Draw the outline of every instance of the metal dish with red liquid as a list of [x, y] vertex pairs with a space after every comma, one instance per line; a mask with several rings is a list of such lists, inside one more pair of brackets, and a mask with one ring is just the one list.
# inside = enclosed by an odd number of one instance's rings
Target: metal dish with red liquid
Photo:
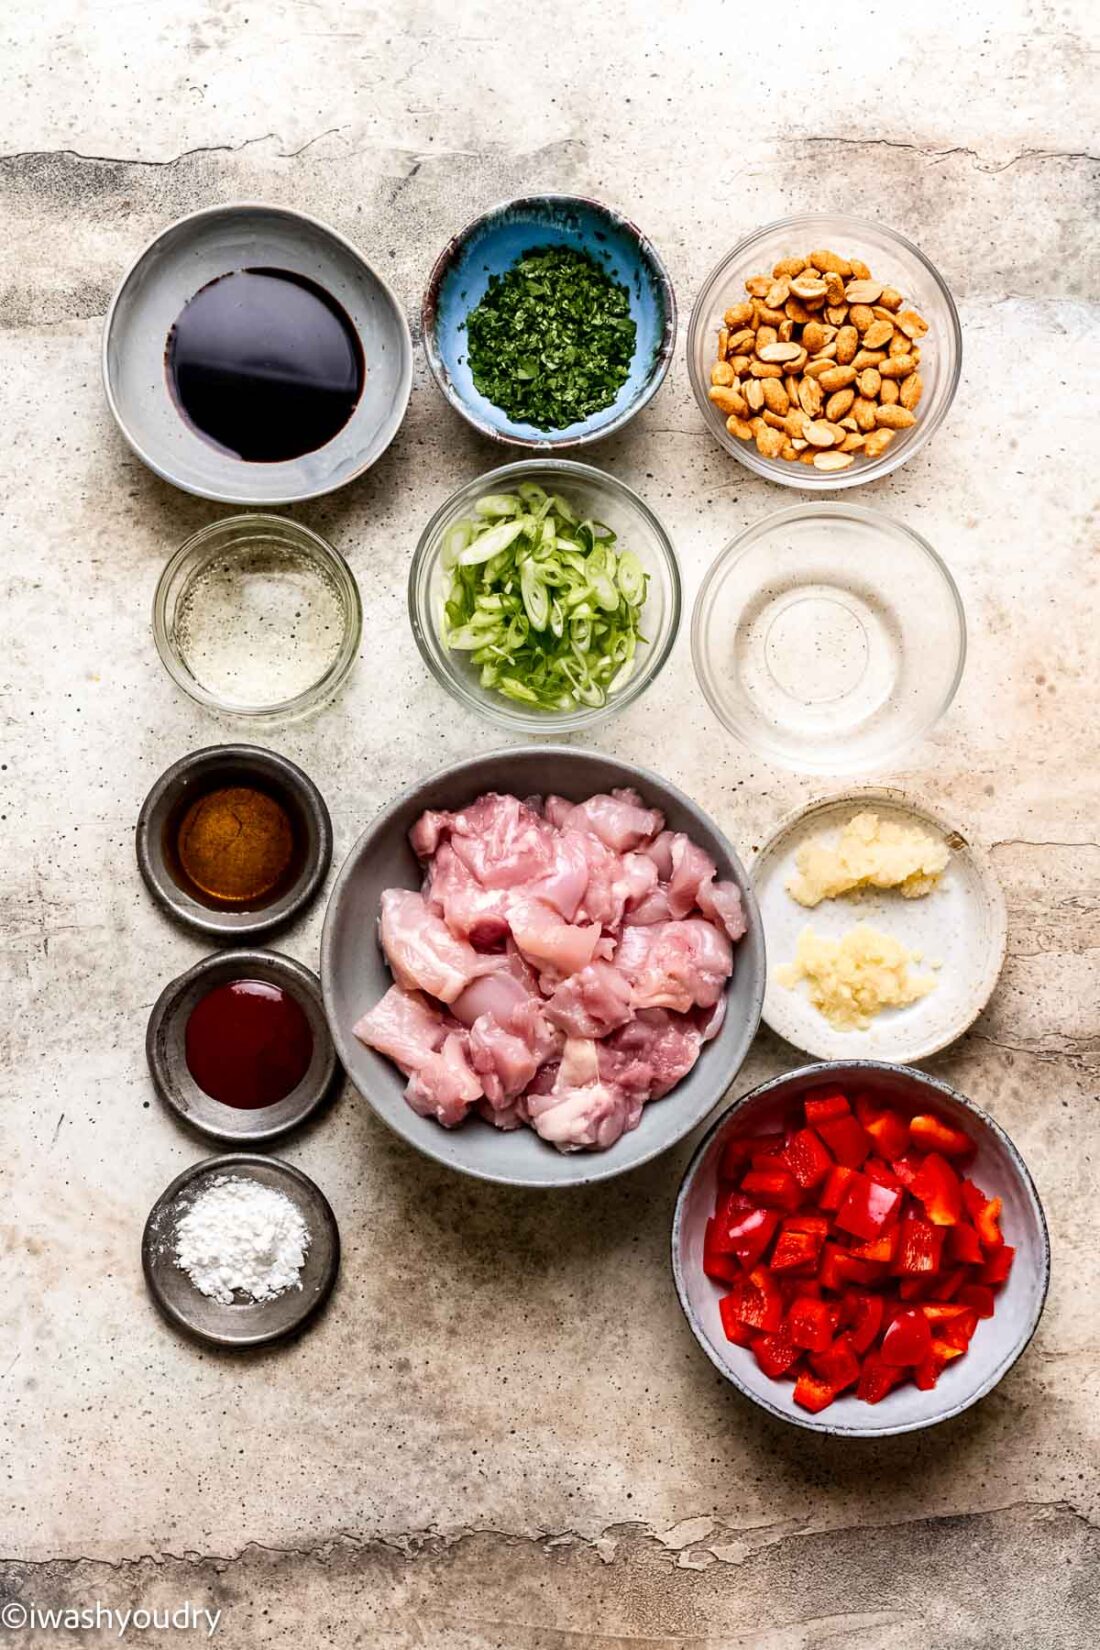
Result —
[[[872, 1060], [814, 1064], [765, 1083], [733, 1104], [704, 1136], [683, 1177], [671, 1230], [673, 1274], [681, 1305], [699, 1345], [727, 1380], [770, 1414], [811, 1430], [839, 1436], [877, 1437], [917, 1430], [957, 1415], [991, 1391], [1023, 1353], [1038, 1325], [1049, 1285], [1050, 1249], [1045, 1216], [1029, 1172], [1015, 1145], [992, 1117], [949, 1086], [914, 1069]], [[995, 1315], [982, 1321], [966, 1353], [945, 1369], [931, 1391], [901, 1384], [874, 1405], [846, 1392], [817, 1415], [794, 1404], [792, 1383], [765, 1375], [750, 1348], [731, 1344], [723, 1331], [720, 1316], [721, 1288], [703, 1273], [703, 1246], [706, 1223], [714, 1208], [720, 1158], [731, 1137], [760, 1135], [778, 1126], [793, 1104], [812, 1091], [847, 1087], [871, 1092], [876, 1100], [905, 1114], [928, 1111], [969, 1135], [977, 1149], [969, 1173], [987, 1195], [1002, 1199], [1004, 1240], [1016, 1249], [1012, 1270], [997, 1298]]]
[[301, 1124], [336, 1094], [344, 1076], [326, 1023], [319, 980], [305, 965], [282, 954], [264, 950], [240, 950], [208, 956], [165, 987], [151, 1012], [145, 1043], [149, 1067], [159, 1098], [189, 1127], [210, 1138], [241, 1146], [271, 1143]]

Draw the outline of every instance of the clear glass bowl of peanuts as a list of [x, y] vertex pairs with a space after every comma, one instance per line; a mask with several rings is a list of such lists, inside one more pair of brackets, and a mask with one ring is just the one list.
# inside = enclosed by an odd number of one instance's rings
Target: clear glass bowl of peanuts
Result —
[[837, 213], [789, 217], [761, 228], [738, 243], [710, 274], [694, 305], [687, 339], [688, 370], [696, 400], [714, 437], [750, 469], [769, 480], [808, 491], [832, 491], [879, 479], [912, 457], [941, 424], [954, 398], [961, 370], [961, 331], [955, 303], [939, 272], [914, 244], [891, 228]]

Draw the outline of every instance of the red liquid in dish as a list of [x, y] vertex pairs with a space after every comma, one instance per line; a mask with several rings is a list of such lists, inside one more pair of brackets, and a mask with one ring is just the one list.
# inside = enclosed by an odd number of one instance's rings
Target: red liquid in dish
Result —
[[241, 1109], [256, 1109], [274, 1104], [286, 1097], [303, 1079], [313, 1055], [313, 1034], [300, 1002], [281, 988], [265, 981], [235, 980], [212, 990], [192, 1009], [185, 1031], [185, 1052], [188, 1069], [198, 1086], [214, 1100]]

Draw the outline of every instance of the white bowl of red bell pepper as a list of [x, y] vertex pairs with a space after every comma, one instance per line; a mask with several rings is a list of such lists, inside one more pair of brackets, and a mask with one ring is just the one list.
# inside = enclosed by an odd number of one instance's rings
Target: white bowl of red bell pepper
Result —
[[1030, 1174], [1012, 1141], [991, 1117], [946, 1085], [911, 1068], [858, 1060], [813, 1065], [764, 1084], [731, 1106], [706, 1135], [687, 1169], [677, 1201], [672, 1240], [673, 1273], [684, 1312], [703, 1349], [726, 1378], [771, 1414], [827, 1433], [879, 1436], [925, 1427], [959, 1413], [991, 1390], [1023, 1352], [1038, 1325], [1049, 1282], [1050, 1254], [1045, 1217]]

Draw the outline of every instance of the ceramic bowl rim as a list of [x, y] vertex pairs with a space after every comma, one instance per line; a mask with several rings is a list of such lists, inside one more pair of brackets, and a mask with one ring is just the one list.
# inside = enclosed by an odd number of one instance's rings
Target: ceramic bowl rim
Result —
[[[237, 944], [252, 943], [283, 928], [303, 913], [318, 895], [330, 870], [333, 848], [333, 830], [328, 806], [315, 783], [299, 766], [278, 752], [247, 743], [233, 742], [200, 748], [185, 754], [167, 767], [152, 784], [142, 804], [135, 828], [135, 851], [143, 882], [158, 908], [183, 927], [205, 937]], [[199, 906], [195, 900], [184, 904], [183, 891], [158, 876], [150, 849], [149, 834], [152, 816], [165, 794], [194, 771], [200, 775], [206, 767], [216, 767], [218, 762], [275, 774], [310, 820], [318, 840], [314, 860], [304, 868], [295, 894], [275, 912], [261, 908], [255, 912], [231, 913]], [[243, 919], [230, 923], [220, 919], [228, 916]]]
[[[699, 1346], [716, 1369], [743, 1396], [780, 1421], [834, 1437], [879, 1438], [924, 1430], [960, 1415], [990, 1393], [1021, 1357], [1033, 1339], [1045, 1307], [1051, 1276], [1051, 1247], [1045, 1210], [1026, 1162], [1010, 1136], [991, 1114], [945, 1081], [912, 1067], [889, 1061], [855, 1059], [813, 1062], [771, 1078], [734, 1100], [707, 1128], [685, 1168], [677, 1194], [671, 1230], [671, 1265], [674, 1284], [681, 1309]], [[838, 1071], [902, 1074], [958, 1103], [997, 1138], [1037, 1217], [1041, 1285], [1032, 1318], [1016, 1342], [985, 1381], [942, 1414], [896, 1424], [858, 1427], [827, 1421], [821, 1415], [788, 1413], [749, 1387], [718, 1358], [694, 1310], [688, 1294], [682, 1250], [684, 1212], [687, 1199], [705, 1157], [717, 1135], [750, 1103], [797, 1080], [836, 1080]]]
[[[419, 653], [433, 678], [457, 701], [496, 726], [518, 730], [530, 736], [560, 737], [600, 723], [639, 699], [665, 668], [677, 642], [683, 618], [683, 586], [674, 543], [662, 520], [634, 488], [614, 474], [575, 458], [536, 455], [516, 459], [469, 479], [453, 489], [433, 513], [419, 537], [410, 565], [406, 588], [410, 624]], [[533, 469], [543, 475], [555, 473], [615, 491], [648, 523], [659, 545], [669, 587], [669, 621], [666, 639], [621, 691], [598, 708], [580, 707], [568, 713], [526, 711], [503, 700], [498, 704], [485, 702], [469, 691], [459, 675], [445, 669], [433, 653], [432, 640], [427, 631], [431, 629], [431, 613], [421, 617], [418, 590], [420, 576], [438, 544], [441, 526], [458, 495], [476, 484], [489, 492], [498, 491], [501, 483], [522, 472], [525, 476]]]
[[[212, 204], [184, 214], [164, 226], [147, 240], [126, 267], [112, 295], [104, 318], [100, 346], [100, 368], [105, 397], [116, 426], [135, 455], [160, 479], [188, 494], [247, 511], [253, 507], [260, 510], [300, 503], [328, 495], [358, 479], [380, 459], [397, 434], [406, 414], [412, 386], [412, 339], [405, 313], [390, 284], [347, 237], [316, 216], [287, 205], [245, 198]], [[118, 306], [141, 265], [164, 239], [181, 229], [198, 225], [202, 221], [241, 212], [265, 213], [299, 221], [334, 242], [378, 284], [394, 316], [401, 345], [402, 367], [398, 392], [391, 409], [392, 430], [377, 454], [335, 482], [293, 490], [280, 500], [249, 501], [217, 489], [182, 480], [146, 450], [124, 420], [110, 372], [109, 353]]]
[[704, 632], [719, 577], [748, 555], [763, 535], [781, 525], [818, 516], [850, 514], [868, 525], [911, 540], [939, 575], [951, 599], [958, 626], [958, 656], [952, 678], [935, 711], [880, 761], [849, 770], [852, 776], [896, 766], [896, 759], [924, 740], [949, 711], [956, 698], [965, 670], [968, 654], [968, 624], [961, 593], [948, 563], [922, 533], [888, 512], [855, 500], [824, 497], [802, 503], [784, 506], [745, 526], [723, 545], [704, 572], [692, 610], [690, 636], [693, 669], [698, 686], [717, 720], [741, 745], [789, 772], [844, 778], [833, 761], [827, 768], [807, 767], [750, 740], [728, 720], [713, 685], [713, 674], [706, 660]]
[[[767, 973], [766, 942], [751, 880], [739, 855], [710, 814], [672, 782], [641, 764], [585, 746], [527, 744], [503, 747], [448, 764], [412, 784], [378, 810], [350, 846], [331, 889], [326, 908], [320, 946], [320, 974], [326, 1014], [335, 1050], [353, 1088], [367, 1103], [375, 1117], [402, 1141], [448, 1170], [489, 1183], [540, 1192], [560, 1193], [614, 1179], [641, 1167], [673, 1149], [708, 1117], [742, 1068], [759, 1029]], [[750, 931], [755, 932], [761, 949], [761, 965], [742, 1026], [738, 1053], [716, 1099], [672, 1138], [654, 1145], [642, 1155], [616, 1166], [614, 1146], [603, 1152], [583, 1154], [592, 1171], [570, 1183], [490, 1172], [447, 1157], [441, 1147], [449, 1132], [439, 1128], [440, 1147], [436, 1150], [434, 1134], [422, 1140], [402, 1131], [360, 1089], [345, 1051], [346, 1040], [332, 998], [335, 910], [362, 856], [365, 841], [390, 825], [393, 819], [418, 793], [442, 781], [468, 774], [476, 786], [476, 773], [485, 763], [523, 756], [541, 761], [554, 756], [593, 762], [612, 761], [635, 775], [644, 798], [647, 784], [654, 782], [673, 796], [688, 814], [703, 817], [745, 879], [742, 897]]]
[[[962, 329], [957, 305], [944, 277], [929, 257], [908, 236], [884, 222], [845, 212], [808, 212], [789, 215], [764, 223], [739, 239], [711, 268], [693, 301], [686, 339], [686, 364], [693, 395], [708, 432], [722, 448], [753, 473], [776, 484], [824, 495], [876, 481], [893, 472], [921, 450], [944, 421], [955, 399], [961, 377], [963, 353]], [[911, 440], [893, 445], [869, 465], [831, 473], [814, 472], [822, 478], [809, 483], [805, 475], [794, 474], [806, 466], [777, 460], [767, 462], [752, 445], [731, 437], [728, 445], [706, 411], [706, 386], [700, 382], [695, 365], [695, 344], [712, 291], [720, 283], [725, 271], [757, 242], [777, 233], [815, 226], [827, 220], [840, 219], [855, 233], [868, 230], [897, 242], [926, 269], [946, 305], [954, 366], [942, 405], [930, 416], [919, 419]]]
[[[674, 288], [666, 267], [652, 242], [628, 216], [592, 197], [569, 192], [545, 191], [512, 196], [485, 209], [452, 235], [434, 261], [420, 307], [421, 331], [427, 362], [434, 381], [450, 405], [478, 432], [498, 444], [534, 452], [565, 451], [601, 440], [618, 432], [651, 400], [666, 378], [675, 351], [678, 315]], [[569, 436], [551, 433], [537, 438], [522, 437], [493, 427], [460, 397], [443, 365], [436, 338], [438, 299], [444, 278], [477, 229], [506, 212], [526, 207], [535, 208], [547, 203], [580, 206], [601, 216], [633, 240], [662, 297], [665, 313], [661, 339], [649, 375], [633, 399], [614, 419], [596, 429]]]
[[[245, 1150], [273, 1143], [299, 1128], [334, 1098], [343, 1080], [343, 1070], [331, 1038], [319, 977], [304, 963], [283, 953], [259, 947], [234, 947], [208, 954], [166, 983], [152, 1008], [146, 1027], [145, 1048], [150, 1075], [159, 1099], [183, 1126], [206, 1138]], [[303, 1097], [294, 1113], [280, 1124], [232, 1131], [205, 1120], [181, 1106], [158, 1046], [159, 1032], [175, 1018], [185, 992], [210, 976], [229, 975], [242, 979], [258, 965], [281, 977], [292, 994], [306, 996], [319, 1016], [325, 1039], [325, 1062], [318, 1083]], [[236, 1114], [258, 1118], [266, 1108], [258, 1108], [250, 1113]]]

